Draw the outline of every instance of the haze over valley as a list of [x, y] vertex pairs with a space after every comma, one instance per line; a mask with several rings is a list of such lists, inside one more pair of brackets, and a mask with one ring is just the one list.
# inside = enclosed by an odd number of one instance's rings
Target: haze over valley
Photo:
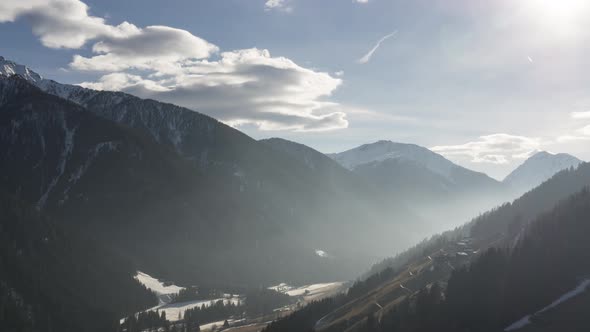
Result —
[[[520, 4], [424, 3], [372, 0], [320, 4], [305, 0], [275, 0], [247, 3], [228, 1], [190, 3], [84, 2], [79, 0], [9, 1], [0, 4], [0, 107], [0, 330], [14, 332], [75, 331], [159, 332], [220, 331], [236, 332], [535, 331], [582, 331], [590, 322], [583, 312], [589, 303], [590, 165], [587, 95], [584, 75], [568, 66], [584, 67], [586, 33], [579, 30], [590, 7], [572, 0], [560, 6], [527, 0]], [[525, 36], [518, 32], [504, 40], [496, 36], [510, 28], [549, 30], [535, 19], [541, 15], [554, 33], [528, 44], [530, 53], [521, 54]], [[503, 64], [481, 54], [487, 52], [504, 60]], [[349, 22], [363, 23], [357, 32], [350, 29]], [[212, 20], [225, 13], [224, 25]]]

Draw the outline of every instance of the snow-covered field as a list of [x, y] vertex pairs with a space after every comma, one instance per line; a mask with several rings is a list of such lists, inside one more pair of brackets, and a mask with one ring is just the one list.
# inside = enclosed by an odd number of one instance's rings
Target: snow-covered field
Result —
[[147, 288], [157, 294], [160, 303], [156, 306], [147, 310], [148, 311], [154, 311], [165, 312], [166, 316], [169, 321], [177, 321], [180, 313], [181, 318], [186, 310], [204, 306], [208, 307], [222, 300], [224, 301], [224, 304], [232, 303], [238, 306], [243, 300], [239, 297], [232, 297], [228, 296], [222, 298], [174, 303], [170, 303], [173, 298], [172, 296], [179, 293], [184, 288], [173, 284], [169, 285], [164, 285], [164, 283], [157, 279], [145, 273], [138, 271], [135, 278], [137, 280]]
[[179, 320], [179, 313], [181, 318], [183, 317], [186, 310], [204, 306], [208, 307], [214, 304], [219, 301], [223, 300], [225, 305], [226, 304], [232, 303], [239, 306], [242, 302], [242, 299], [238, 297], [231, 298], [223, 298], [208, 300], [200, 300], [184, 302], [163, 304], [147, 310], [153, 311], [166, 312], [166, 317], [168, 320], [173, 322]]
[[167, 303], [169, 303], [172, 299], [172, 295], [178, 294], [184, 288], [172, 284], [167, 286], [159, 280], [145, 273], [138, 271], [135, 277], [141, 284], [152, 291], [157, 295], [161, 305]]
[[[218, 322], [214, 322], [206, 324], [200, 326], [200, 331], [210, 331], [215, 329], [216, 328], [222, 327], [225, 321], [216, 321]], [[242, 319], [240, 320], [236, 320], [228, 319], [228, 324], [229, 322], [230, 326], [234, 324], [239, 323], [245, 321]]]
[[268, 288], [292, 296], [303, 296], [307, 300], [312, 300], [320, 298], [324, 296], [333, 294], [342, 288], [344, 284], [343, 282], [334, 282], [330, 283], [321, 283], [303, 286], [297, 288], [284, 283], [274, 286]]

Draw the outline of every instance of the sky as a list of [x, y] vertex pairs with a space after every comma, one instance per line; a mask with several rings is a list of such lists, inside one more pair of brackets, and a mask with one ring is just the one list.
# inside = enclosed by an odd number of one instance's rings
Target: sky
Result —
[[0, 55], [30, 67], [49, 79], [98, 89], [119, 90], [180, 105], [213, 116], [255, 138], [281, 137], [299, 142], [326, 153], [338, 152], [381, 139], [423, 145], [459, 164], [501, 179], [535, 151], [565, 152], [590, 161], [590, 4], [583, 0], [427, 0], [99, 0], [1, 0], [0, 5]]

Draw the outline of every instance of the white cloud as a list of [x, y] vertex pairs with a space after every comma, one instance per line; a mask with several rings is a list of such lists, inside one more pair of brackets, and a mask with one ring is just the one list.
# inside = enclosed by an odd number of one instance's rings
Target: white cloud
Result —
[[341, 84], [341, 80], [326, 73], [318, 72], [301, 67], [289, 59], [282, 57], [272, 57], [268, 50], [249, 49], [222, 53], [218, 61], [202, 60], [185, 61], [166, 68], [164, 73], [157, 72], [157, 68], [153, 68], [141, 75], [121, 73], [105, 74], [99, 82], [86, 82], [81, 85], [95, 89], [120, 90], [144, 97], [170, 102], [211, 114], [232, 125], [254, 124], [262, 130], [318, 131], [345, 128], [349, 125], [346, 116], [339, 104], [321, 100], [330, 95]]
[[572, 118], [577, 119], [590, 119], [590, 112], [572, 112], [571, 115]]
[[365, 4], [369, 2], [369, 0], [353, 0], [353, 2], [358, 3]]
[[459, 145], [439, 146], [432, 147], [432, 150], [448, 157], [467, 158], [472, 162], [479, 163], [507, 164], [516, 159], [524, 159], [540, 149], [541, 145], [540, 139], [506, 134], [492, 134], [494, 135], [481, 136], [478, 140]]
[[123, 38], [138, 32], [138, 28], [128, 22], [124, 22], [116, 26], [106, 24], [103, 18], [88, 15], [88, 6], [83, 2], [76, 0], [3, 0], [0, 4], [0, 22], [13, 22], [19, 18], [26, 18], [31, 25], [33, 33], [40, 38], [43, 45], [52, 48], [80, 48], [90, 40], [98, 38]]
[[[207, 113], [231, 125], [252, 124], [263, 130], [321, 131], [348, 127], [346, 116], [339, 104], [325, 100], [341, 85], [342, 80], [325, 73], [305, 68], [284, 57], [272, 57], [268, 50], [250, 49], [224, 52], [217, 56], [219, 50], [217, 46], [187, 31], [166, 26], [148, 26], [143, 28], [124, 22], [116, 26], [107, 24], [103, 18], [89, 15], [89, 6], [78, 0], [3, 0], [0, 4], [0, 22], [11, 22], [24, 17], [31, 25], [34, 34], [39, 37], [43, 45], [53, 48], [79, 48], [92, 41], [91, 56], [75, 55], [69, 67], [74, 70], [100, 72], [104, 74], [97, 81], [83, 82], [83, 86], [96, 89], [119, 90], [145, 97], [169, 102]], [[267, 9], [290, 10], [288, 0], [268, 0], [266, 4]]]
[[[590, 125], [586, 125], [586, 126], [578, 129], [572, 134], [568, 134], [557, 137], [557, 142], [562, 143], [581, 141], [586, 141], [590, 140]], [[583, 119], [590, 118], [590, 112], [574, 112], [571, 117], [578, 119]]]
[[72, 68], [80, 70], [109, 71], [119, 71], [129, 69], [159, 69], [163, 71], [171, 64], [189, 59], [200, 59], [207, 58], [219, 50], [218, 47], [186, 31], [165, 26], [149, 26], [142, 29], [137, 29], [136, 33], [130, 35], [123, 38], [106, 38], [94, 44], [92, 51], [98, 55], [87, 58], [76, 54], [71, 64]]
[[268, 11], [275, 10], [287, 12], [291, 12], [293, 10], [292, 6], [289, 5], [290, 0], [267, 0], [265, 4], [265, 10]]
[[567, 135], [557, 136], [557, 142], [560, 143], [566, 143], [580, 141], [585, 141], [590, 140], [590, 136], [585, 136]]
[[578, 130], [579, 133], [586, 136], [590, 136], [590, 125], [588, 125]]
[[359, 63], [363, 64], [368, 63], [373, 55], [381, 45], [383, 42], [397, 34], [397, 30], [381, 38], [375, 45], [371, 50], [358, 60]]

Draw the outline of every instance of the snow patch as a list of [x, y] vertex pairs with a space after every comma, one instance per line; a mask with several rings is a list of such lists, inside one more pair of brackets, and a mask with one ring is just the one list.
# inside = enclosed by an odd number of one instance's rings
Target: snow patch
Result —
[[316, 249], [315, 252], [316, 255], [323, 258], [329, 257], [328, 253], [326, 251], [318, 249]]
[[239, 297], [235, 297], [231, 298], [222, 298], [206, 300], [199, 300], [183, 302], [175, 303], [169, 303], [161, 304], [157, 306], [147, 310], [148, 311], [152, 311], [165, 312], [167, 320], [172, 321], [178, 321], [179, 316], [183, 317], [186, 310], [192, 309], [198, 307], [200, 308], [205, 307], [209, 307], [222, 300], [225, 305], [230, 304], [239, 305], [243, 305], [243, 299]]
[[285, 293], [295, 288], [285, 283], [281, 283], [279, 284], [274, 286], [268, 287], [269, 290], [273, 290], [281, 293]]
[[531, 323], [530, 318], [536, 315], [541, 314], [553, 308], [586, 291], [586, 290], [590, 285], [590, 279], [584, 279], [578, 286], [572, 290], [564, 294], [556, 300], [550, 304], [538, 311], [531, 315], [527, 315], [504, 329], [507, 332], [517, 330], [526, 326]]
[[147, 288], [149, 289], [158, 295], [165, 295], [178, 294], [184, 287], [177, 286], [173, 284], [167, 285], [155, 278], [145, 273], [138, 271], [134, 278]]

